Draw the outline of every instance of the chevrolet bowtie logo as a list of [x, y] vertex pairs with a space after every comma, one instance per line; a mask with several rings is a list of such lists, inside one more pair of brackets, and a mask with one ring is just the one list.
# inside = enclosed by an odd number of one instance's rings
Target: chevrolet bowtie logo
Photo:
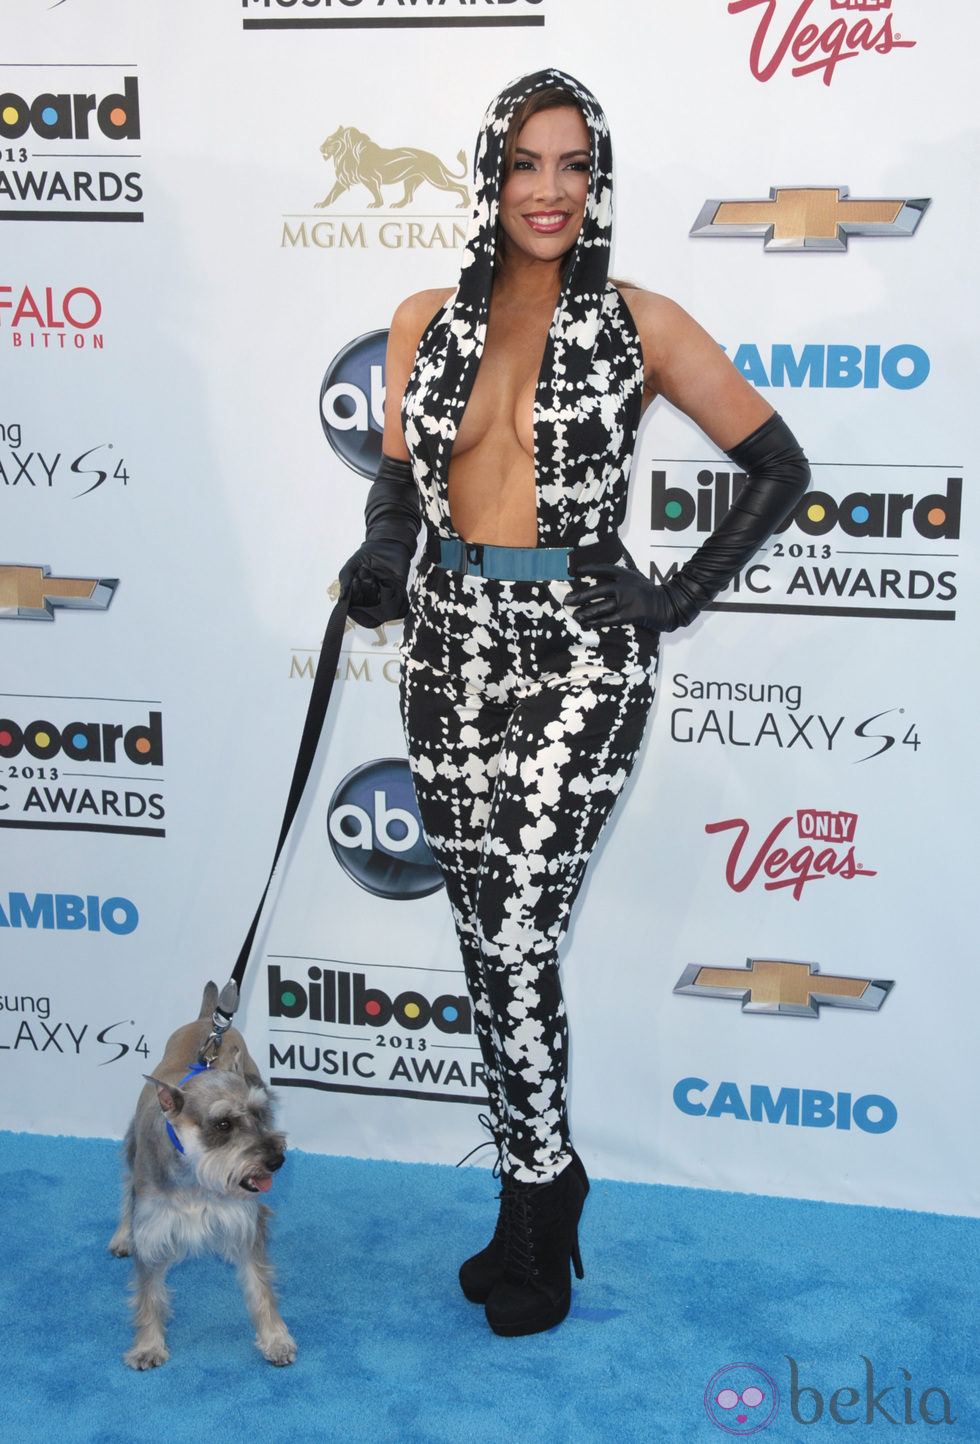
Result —
[[764, 237], [764, 249], [785, 251], [846, 250], [849, 236], [912, 236], [931, 200], [927, 199], [901, 199], [849, 200], [847, 187], [842, 187], [771, 188], [769, 200], [739, 201], [707, 200], [690, 233], [692, 237]]
[[33, 619], [54, 621], [54, 607], [63, 607], [105, 610], [109, 605], [119, 580], [51, 576], [50, 568], [41, 566], [0, 565], [0, 618]]
[[782, 1014], [793, 1016], [817, 1017], [822, 1005], [878, 1011], [893, 986], [893, 982], [822, 974], [811, 964], [772, 960], [749, 959], [746, 968], [716, 968], [693, 965], [686, 968], [673, 992], [680, 994], [740, 1000], [743, 1012]]

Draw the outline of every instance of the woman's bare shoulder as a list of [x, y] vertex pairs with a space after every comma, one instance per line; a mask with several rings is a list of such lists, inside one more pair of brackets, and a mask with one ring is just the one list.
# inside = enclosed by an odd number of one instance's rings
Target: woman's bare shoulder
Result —
[[676, 325], [692, 319], [679, 305], [668, 297], [628, 282], [621, 282], [617, 284], [621, 295], [637, 324], [655, 324]]
[[424, 290], [413, 294], [404, 299], [396, 309], [392, 321], [392, 329], [408, 339], [414, 338], [417, 343], [425, 329], [453, 294], [455, 287], [442, 287]]
[[722, 449], [729, 449], [754, 430], [772, 414], [772, 408], [732, 364], [722, 348], [682, 306], [662, 295], [637, 288], [623, 288], [621, 294], [633, 317], [642, 346], [648, 396], [659, 394], [690, 417]]
[[679, 347], [714, 345], [711, 339], [699, 324], [684, 308], [667, 296], [638, 287], [628, 285], [622, 287], [620, 292], [632, 316], [641, 340], [648, 367], [656, 365], [658, 360]]

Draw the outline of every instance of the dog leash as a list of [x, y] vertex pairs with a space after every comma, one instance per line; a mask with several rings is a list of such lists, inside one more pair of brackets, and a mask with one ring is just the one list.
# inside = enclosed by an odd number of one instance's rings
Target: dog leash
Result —
[[224, 1033], [230, 1025], [239, 1003], [241, 986], [268, 893], [275, 871], [312, 768], [337, 670], [348, 613], [349, 599], [341, 598], [335, 605], [328, 620], [316, 666], [312, 690], [284, 813], [279, 837], [269, 874], [253, 919], [228, 982], [222, 988], [211, 1021], [211, 1030], [199, 1054], [199, 1062], [204, 1069], [213, 1066]]

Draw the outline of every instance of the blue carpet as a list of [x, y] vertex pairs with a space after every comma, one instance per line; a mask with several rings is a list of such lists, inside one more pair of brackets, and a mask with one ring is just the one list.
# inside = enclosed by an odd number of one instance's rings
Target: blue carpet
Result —
[[494, 1183], [485, 1169], [370, 1162], [292, 1152], [275, 1183], [273, 1241], [283, 1313], [299, 1345], [296, 1365], [276, 1370], [259, 1356], [231, 1269], [211, 1258], [190, 1261], [173, 1270], [174, 1316], [168, 1336], [172, 1361], [151, 1373], [136, 1374], [120, 1361], [130, 1339], [126, 1288], [132, 1265], [107, 1254], [118, 1192], [117, 1144], [110, 1142], [0, 1133], [4, 1221], [0, 1236], [0, 1437], [4, 1444], [83, 1440], [87, 1444], [223, 1444], [256, 1438], [303, 1444], [307, 1441], [541, 1441], [719, 1441], [751, 1434], [765, 1443], [892, 1437], [895, 1427], [918, 1427], [920, 1436], [980, 1442], [977, 1306], [980, 1299], [980, 1222], [969, 1219], [635, 1184], [594, 1182], [581, 1229], [586, 1278], [575, 1287], [572, 1314], [560, 1328], [525, 1340], [498, 1339], [455, 1285], [457, 1261], [486, 1241], [495, 1214]]

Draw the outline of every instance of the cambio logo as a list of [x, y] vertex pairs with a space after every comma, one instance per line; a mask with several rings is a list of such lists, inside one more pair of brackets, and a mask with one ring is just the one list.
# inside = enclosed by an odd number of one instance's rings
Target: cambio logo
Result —
[[768, 357], [768, 366], [761, 350], [755, 343], [741, 343], [731, 355], [734, 366], [758, 388], [827, 389], [879, 389], [882, 385], [899, 390], [913, 390], [923, 385], [930, 375], [932, 361], [924, 349], [911, 343], [894, 345], [884, 350], [879, 344], [803, 345], [797, 356], [791, 345], [778, 343], [771, 346]]
[[334, 854], [343, 869], [359, 885], [375, 895], [396, 900], [409, 900], [428, 896], [442, 887], [442, 876], [423, 838], [409, 765], [406, 760], [387, 758], [367, 763], [348, 774], [336, 789], [328, 809], [328, 833]]
[[136, 906], [128, 899], [118, 896], [102, 900], [98, 896], [85, 895], [38, 893], [31, 900], [24, 892], [10, 892], [6, 912], [0, 904], [0, 928], [31, 929], [98, 932], [104, 930], [116, 935], [128, 935], [138, 927], [139, 915]]
[[865, 1133], [880, 1134], [891, 1131], [898, 1123], [898, 1110], [893, 1101], [883, 1095], [869, 1093], [855, 1098], [851, 1092], [787, 1087], [780, 1087], [775, 1095], [769, 1085], [755, 1084], [740, 1087], [734, 1080], [724, 1080], [715, 1085], [700, 1077], [690, 1076], [678, 1081], [673, 1090], [673, 1101], [678, 1110], [689, 1117], [718, 1119], [723, 1117], [745, 1122], [796, 1127], [849, 1131], [854, 1127]]
[[359, 336], [334, 357], [327, 369], [320, 388], [320, 420], [325, 435], [334, 452], [345, 464], [365, 477], [373, 477], [380, 463], [385, 391], [384, 366], [388, 331], [376, 330]]

